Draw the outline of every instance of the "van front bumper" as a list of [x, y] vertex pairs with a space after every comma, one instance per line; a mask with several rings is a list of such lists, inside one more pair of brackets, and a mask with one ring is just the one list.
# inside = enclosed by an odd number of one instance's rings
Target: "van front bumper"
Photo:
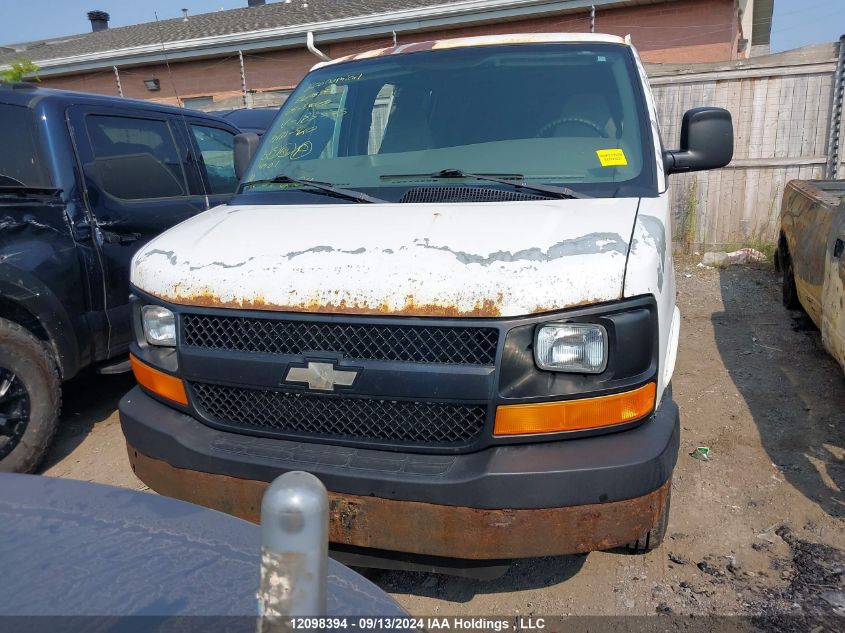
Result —
[[420, 555], [479, 560], [505, 559], [586, 552], [622, 546], [643, 537], [657, 521], [666, 502], [679, 445], [679, 419], [677, 407], [667, 394], [654, 415], [634, 429], [607, 435], [552, 442], [494, 447], [473, 453], [449, 455], [399, 453], [247, 436], [214, 429], [153, 399], [136, 386], [120, 402], [120, 417], [133, 470], [152, 490], [258, 522], [263, 491], [275, 477], [289, 470], [305, 470], [321, 478], [330, 494], [330, 541], [336, 544]]

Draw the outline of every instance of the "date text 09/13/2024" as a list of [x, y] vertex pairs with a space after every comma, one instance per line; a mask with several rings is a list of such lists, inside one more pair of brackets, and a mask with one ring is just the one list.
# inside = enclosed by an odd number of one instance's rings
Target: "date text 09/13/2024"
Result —
[[518, 616], [513, 621], [503, 618], [460, 617], [452, 616], [448, 617], [407, 617], [403, 618], [385, 617], [356, 617], [352, 618], [338, 617], [329, 618], [297, 617], [291, 618], [290, 628], [295, 631], [322, 630], [346, 630], [350, 629], [402, 631], [437, 630], [485, 631], [499, 632], [513, 629], [523, 631], [544, 630], [546, 626], [544, 618]]

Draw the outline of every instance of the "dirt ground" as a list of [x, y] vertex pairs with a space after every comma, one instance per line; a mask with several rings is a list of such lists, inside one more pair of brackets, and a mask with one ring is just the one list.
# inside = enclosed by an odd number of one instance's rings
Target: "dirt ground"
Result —
[[[794, 628], [790, 615], [813, 615], [836, 630], [832, 617], [845, 614], [845, 374], [823, 351], [818, 331], [799, 313], [791, 313], [780, 306], [780, 278], [769, 268], [706, 269], [683, 263], [678, 265], [679, 304], [683, 317], [680, 350], [674, 380], [674, 394], [682, 415], [681, 451], [674, 477], [669, 536], [662, 547], [646, 556], [606, 553], [526, 560], [514, 564], [500, 580], [480, 581], [412, 572], [376, 572], [372, 579], [415, 615], [648, 615], [658, 613], [740, 615], [766, 614], [774, 631]], [[132, 384], [130, 377], [84, 378], [66, 387], [66, 404], [59, 436], [43, 470], [44, 474], [146, 489], [129, 469], [115, 408], [120, 397]], [[688, 454], [699, 446], [710, 447], [710, 461], [698, 461]]]

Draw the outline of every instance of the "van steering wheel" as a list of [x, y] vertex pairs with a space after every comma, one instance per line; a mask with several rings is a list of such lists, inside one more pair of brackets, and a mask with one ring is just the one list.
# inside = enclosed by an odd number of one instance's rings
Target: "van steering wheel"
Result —
[[589, 128], [596, 133], [599, 137], [608, 138], [607, 132], [594, 122], [586, 119], [575, 117], [567, 116], [565, 117], [560, 117], [543, 126], [536, 135], [536, 137], [546, 137], [548, 131], [557, 126], [567, 123], [572, 123], [584, 126]]

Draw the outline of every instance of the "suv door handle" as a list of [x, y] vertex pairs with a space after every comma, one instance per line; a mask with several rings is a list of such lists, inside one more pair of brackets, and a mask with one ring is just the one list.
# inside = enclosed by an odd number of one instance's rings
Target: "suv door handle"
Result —
[[100, 229], [104, 242], [112, 244], [128, 244], [136, 241], [140, 238], [140, 234], [136, 233], [120, 234], [106, 230]]
[[834, 258], [839, 258], [843, 255], [843, 251], [845, 251], [845, 243], [842, 238], [838, 238], [835, 242], [833, 254]]

